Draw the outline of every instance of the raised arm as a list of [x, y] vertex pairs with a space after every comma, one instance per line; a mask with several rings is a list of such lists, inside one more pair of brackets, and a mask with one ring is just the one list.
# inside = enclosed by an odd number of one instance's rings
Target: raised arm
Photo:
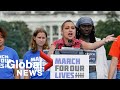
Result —
[[114, 35], [113, 33], [112, 35], [108, 35], [105, 39], [104, 37], [101, 41], [99, 41], [92, 43], [88, 43], [83, 41], [81, 42], [82, 46], [83, 49], [90, 50], [96, 49], [100, 47], [109, 42], [114, 41], [118, 38], [113, 37]]

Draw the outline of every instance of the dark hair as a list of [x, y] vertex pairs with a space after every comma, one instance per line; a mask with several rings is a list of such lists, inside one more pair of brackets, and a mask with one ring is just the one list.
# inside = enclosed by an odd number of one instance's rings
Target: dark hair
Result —
[[90, 26], [91, 24], [93, 28], [92, 29], [92, 30], [90, 34], [89, 33], [90, 43], [92, 43], [96, 42], [95, 35], [95, 28], [93, 22], [93, 20], [91, 18], [87, 17], [82, 17], [77, 21], [76, 26], [76, 38], [79, 39], [80, 39], [81, 35], [81, 31], [80, 28], [81, 30], [80, 26], [82, 25], [83, 21], [84, 23], [88, 23], [89, 22]]
[[2, 36], [5, 40], [7, 36], [7, 32], [1, 27], [0, 26], [0, 31], [2, 35]]
[[64, 22], [63, 23], [61, 26], [62, 31], [63, 29], [63, 28], [65, 24], [65, 23], [70, 22], [72, 22], [74, 24], [72, 20], [67, 20]]
[[31, 44], [32, 52], [36, 52], [38, 48], [37, 47], [36, 40], [35, 42], [34, 37], [36, 37], [38, 33], [42, 32], [45, 33], [46, 37], [46, 41], [45, 44], [44, 44], [42, 49], [44, 50], [45, 49], [49, 49], [49, 47], [47, 39], [47, 32], [42, 28], [37, 28], [34, 32], [32, 36], [31, 42], [30, 46]]

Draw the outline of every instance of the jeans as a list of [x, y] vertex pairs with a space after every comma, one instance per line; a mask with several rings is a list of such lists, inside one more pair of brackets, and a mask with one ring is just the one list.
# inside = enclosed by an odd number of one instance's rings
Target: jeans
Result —
[[116, 79], [120, 79], [120, 70], [117, 70], [116, 77]]
[[94, 72], [90, 72], [89, 75], [89, 79], [97, 79], [97, 72], [96, 71]]

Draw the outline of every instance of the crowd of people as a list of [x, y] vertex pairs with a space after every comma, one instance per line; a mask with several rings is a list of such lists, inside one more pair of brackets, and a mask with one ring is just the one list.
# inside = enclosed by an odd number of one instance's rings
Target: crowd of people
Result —
[[[40, 63], [46, 63], [44, 62], [39, 60], [40, 58], [40, 51], [46, 50], [50, 51], [47, 54], [49, 57], [54, 53], [55, 49], [62, 49], [62, 47], [69, 47], [82, 49], [87, 50], [96, 50], [97, 55], [96, 56], [96, 66], [94, 67], [89, 67], [89, 78], [92, 79], [112, 79], [115, 72], [117, 66], [117, 70], [116, 79], [119, 79], [120, 77], [120, 54], [120, 43], [119, 45], [120, 40], [120, 36], [116, 37], [114, 37], [114, 34], [110, 35], [109, 35], [101, 40], [100, 38], [96, 37], [95, 36], [95, 28], [93, 20], [89, 17], [82, 17], [77, 21], [76, 25], [72, 20], [65, 20], [61, 26], [61, 32], [62, 38], [61, 38], [57, 40], [53, 41], [53, 43], [49, 46], [47, 39], [47, 31], [42, 28], [38, 28], [34, 31], [32, 36], [30, 45], [31, 49], [24, 54], [23, 57], [23, 62], [25, 63], [30, 62], [33, 64], [39, 63], [38, 67], [41, 65], [43, 66], [42, 68], [37, 68], [40, 69], [44, 72], [36, 72], [34, 76], [31, 75], [30, 70], [35, 70], [35, 68], [34, 67], [30, 68], [23, 68], [28, 71], [27, 75], [24, 76], [24, 79], [50, 79], [50, 71], [49, 69], [45, 71], [44, 71], [44, 67], [45, 66]], [[17, 70], [19, 70], [19, 66], [18, 68], [17, 65], [16, 61], [20, 62], [19, 59], [19, 57], [16, 51], [12, 48], [5, 45], [5, 41], [7, 36], [7, 32], [2, 28], [0, 28], [0, 79], [20, 79], [20, 75], [17, 75]], [[111, 65], [110, 63], [110, 68], [108, 68], [106, 53], [106, 51], [104, 45], [108, 43], [108, 42], [112, 42], [113, 41], [109, 54], [110, 55], [112, 56]], [[12, 65], [13, 61], [14, 63], [14, 67], [10, 68], [6, 67], [9, 65], [6, 63], [10, 61], [8, 60], [12, 60], [10, 64]]]

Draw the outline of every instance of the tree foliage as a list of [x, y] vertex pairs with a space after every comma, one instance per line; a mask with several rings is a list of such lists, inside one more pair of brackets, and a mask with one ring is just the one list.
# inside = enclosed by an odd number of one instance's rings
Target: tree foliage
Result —
[[[96, 36], [100, 38], [103, 38], [107, 36], [107, 35], [114, 34], [116, 38], [120, 33], [120, 26], [119, 15], [117, 15], [115, 11], [112, 11], [107, 14], [106, 15], [106, 21], [101, 21], [101, 20], [97, 22], [97, 25], [95, 26], [96, 30]], [[110, 60], [111, 58], [108, 54], [111, 46], [113, 42], [111, 42], [105, 45], [105, 46], [107, 58]]]
[[11, 22], [1, 21], [0, 23], [0, 27], [3, 27], [7, 32], [7, 38], [5, 42], [5, 45], [10, 47], [16, 50], [20, 58], [23, 58], [23, 56], [28, 49], [29, 49], [29, 45], [31, 37], [32, 30], [30, 30], [25, 22], [21, 21], [15, 21]]

